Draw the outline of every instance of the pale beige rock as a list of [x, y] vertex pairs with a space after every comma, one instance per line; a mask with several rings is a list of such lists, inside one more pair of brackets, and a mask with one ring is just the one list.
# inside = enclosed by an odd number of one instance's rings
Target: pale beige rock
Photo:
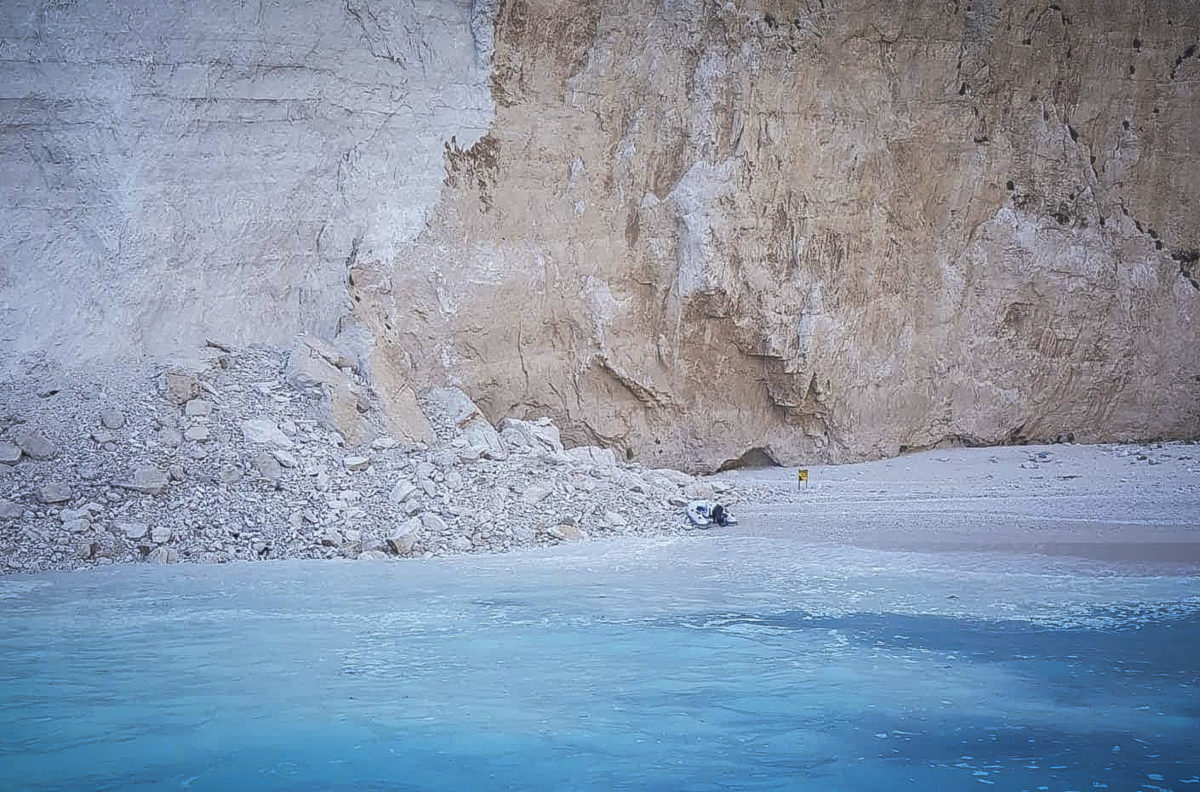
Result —
[[174, 405], [183, 405], [197, 396], [200, 390], [199, 381], [194, 375], [183, 371], [170, 371], [165, 376], [166, 399]]
[[823, 5], [582, 3], [552, 1], [504, 5], [495, 27], [496, 122], [475, 146], [450, 147], [445, 195], [423, 236], [389, 260], [358, 260], [350, 279], [356, 317], [392, 354], [414, 362], [413, 383], [456, 379], [490, 419], [536, 411], [554, 416], [569, 444], [610, 445], [651, 467], [673, 464], [707, 472], [726, 465], [863, 459], [937, 445], [1010, 442], [1073, 433], [1080, 439], [1195, 435], [1200, 428], [1199, 292], [1193, 251], [1200, 249], [1200, 135], [1199, 57], [1181, 57], [1194, 42], [1200, 9], [1186, 0], [1147, 4], [1092, 0], [1029, 16], [1026, 5], [859, 1]]

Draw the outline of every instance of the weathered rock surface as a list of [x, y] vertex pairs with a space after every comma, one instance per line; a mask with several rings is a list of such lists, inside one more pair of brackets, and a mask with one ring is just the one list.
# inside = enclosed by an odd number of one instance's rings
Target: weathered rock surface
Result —
[[0, 441], [0, 463], [12, 465], [18, 462], [23, 454], [22, 449], [13, 443], [6, 441]]
[[[1200, 231], [1199, 10], [1193, 1], [1068, 0], [1055, 5], [869, 1], [702, 3], [421, 0], [305, 0], [279, 5], [16, 3], [0, 6], [6, 100], [0, 110], [1, 369], [39, 357], [67, 366], [191, 348], [212, 336], [215, 357], [248, 342], [289, 343], [299, 332], [338, 342], [318, 356], [341, 379], [320, 385], [328, 416], [351, 446], [385, 432], [412, 444], [433, 442], [418, 401], [427, 388], [456, 382], [488, 419], [549, 415], [569, 445], [603, 445], [650, 467], [856, 459], [946, 443], [1191, 436], [1200, 428]], [[166, 376], [167, 401], [182, 406], [201, 395], [190, 368]], [[503, 452], [479, 423], [461, 451], [486, 458]]]

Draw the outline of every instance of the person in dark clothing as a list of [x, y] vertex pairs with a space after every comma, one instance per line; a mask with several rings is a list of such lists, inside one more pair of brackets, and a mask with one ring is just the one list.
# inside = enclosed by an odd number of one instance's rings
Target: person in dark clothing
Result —
[[718, 503], [713, 506], [710, 516], [711, 521], [715, 524], [722, 526], [728, 525], [728, 521], [727, 512], [721, 504]]

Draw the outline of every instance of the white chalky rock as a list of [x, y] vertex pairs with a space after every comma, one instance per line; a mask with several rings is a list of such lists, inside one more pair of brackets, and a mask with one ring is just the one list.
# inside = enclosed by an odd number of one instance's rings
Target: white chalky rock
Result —
[[101, 423], [106, 429], [113, 430], [120, 429], [125, 426], [126, 420], [125, 416], [118, 410], [111, 408], [102, 411], [100, 415]]
[[423, 526], [427, 532], [437, 535], [441, 535], [449, 532], [449, 527], [443, 518], [436, 514], [427, 511], [420, 519]]
[[539, 503], [546, 499], [553, 491], [553, 486], [545, 483], [533, 483], [523, 489], [520, 494], [521, 501], [531, 505]]
[[288, 451], [281, 449], [272, 449], [271, 454], [280, 465], [285, 468], [298, 468], [299, 462], [296, 456]]
[[273, 486], [277, 486], [281, 480], [283, 475], [282, 468], [280, 464], [272, 454], [265, 452], [260, 452], [254, 455], [253, 461], [255, 468], [263, 479]]
[[616, 458], [614, 452], [610, 449], [593, 446], [581, 446], [565, 450], [566, 454], [577, 462], [594, 466], [603, 469], [616, 467]]
[[0, 442], [0, 463], [7, 464], [14, 464], [19, 461], [23, 453], [19, 446], [13, 443], [6, 441]]
[[280, 448], [289, 450], [295, 447], [294, 442], [282, 432], [277, 424], [269, 419], [248, 419], [241, 422], [241, 429], [246, 440], [251, 443], [271, 445]]
[[620, 513], [615, 511], [606, 511], [603, 516], [604, 522], [611, 527], [623, 527], [628, 525], [628, 519]]
[[170, 528], [165, 526], [154, 526], [150, 531], [150, 537], [152, 541], [158, 544], [162, 544], [168, 542], [172, 536], [172, 532]]
[[194, 398], [187, 402], [185, 406], [185, 415], [189, 417], [209, 416], [213, 410], [213, 402], [200, 398]]
[[185, 439], [195, 442], [208, 442], [211, 438], [211, 433], [208, 427], [204, 426], [194, 426], [187, 429], [184, 433]]
[[358, 455], [352, 455], [343, 458], [343, 464], [348, 471], [356, 472], [366, 470], [370, 465], [371, 461], [369, 457]]
[[146, 559], [148, 563], [161, 565], [178, 563], [180, 559], [178, 551], [173, 548], [165, 546], [159, 546], [150, 551]]
[[466, 452], [496, 460], [505, 460], [508, 454], [498, 433], [471, 399], [461, 389], [450, 387], [433, 389], [427, 392], [426, 398], [461, 430], [462, 436], [467, 442]]
[[392, 503], [397, 504], [403, 503], [407, 500], [417, 491], [417, 487], [407, 480], [399, 480], [391, 489], [389, 493], [389, 499]]
[[153, 466], [143, 466], [136, 469], [131, 480], [123, 486], [128, 489], [145, 494], [160, 495], [166, 488], [168, 484], [168, 477], [163, 471]]
[[115, 530], [127, 539], [135, 541], [144, 538], [150, 529], [147, 523], [135, 521], [122, 521], [114, 524]]

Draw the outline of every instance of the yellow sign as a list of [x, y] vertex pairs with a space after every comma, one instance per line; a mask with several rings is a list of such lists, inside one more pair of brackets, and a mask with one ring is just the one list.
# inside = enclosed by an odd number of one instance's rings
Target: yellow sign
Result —
[[809, 471], [806, 469], [798, 469], [797, 475], [798, 481], [807, 482], [809, 478]]

